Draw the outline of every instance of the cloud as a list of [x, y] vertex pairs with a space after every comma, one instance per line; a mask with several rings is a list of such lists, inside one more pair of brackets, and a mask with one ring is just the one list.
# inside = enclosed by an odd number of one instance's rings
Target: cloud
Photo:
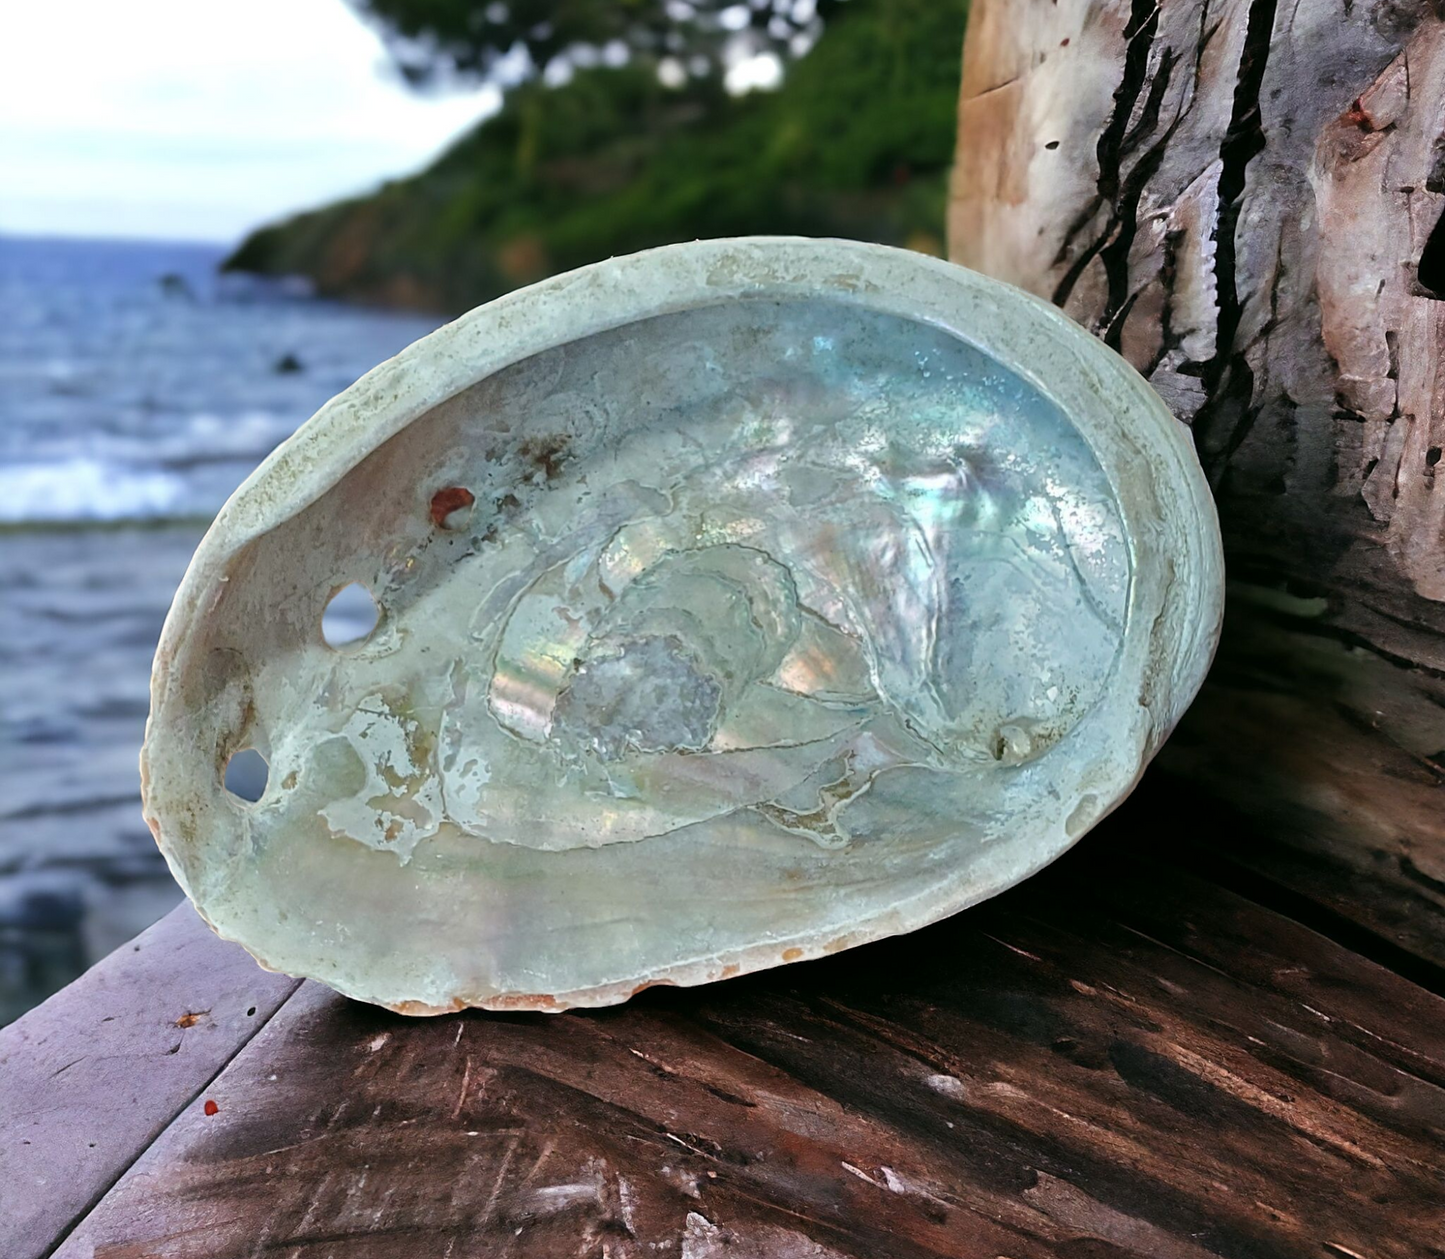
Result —
[[381, 39], [340, 0], [74, 0], [70, 3], [12, 6], [0, 52], [0, 231], [231, 241], [257, 223], [412, 172], [501, 102], [494, 88], [420, 96], [404, 86], [388, 66]]

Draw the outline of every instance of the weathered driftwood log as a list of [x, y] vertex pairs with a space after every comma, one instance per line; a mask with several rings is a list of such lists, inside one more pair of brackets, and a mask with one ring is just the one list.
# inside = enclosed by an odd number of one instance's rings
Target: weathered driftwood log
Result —
[[1445, 486], [1445, 355], [1445, 137], [1445, 21], [1437, 5], [1354, 0], [975, 0], [966, 46], [950, 232], [954, 259], [1048, 297], [1125, 355], [1190, 426], [1220, 507], [1232, 593], [1220, 663], [1167, 764], [1205, 780], [1238, 805], [1294, 825], [1294, 848], [1240, 860], [1297, 888], [1320, 863], [1351, 876], [1358, 898], [1320, 898], [1394, 944], [1441, 961], [1439, 914], [1445, 882]]

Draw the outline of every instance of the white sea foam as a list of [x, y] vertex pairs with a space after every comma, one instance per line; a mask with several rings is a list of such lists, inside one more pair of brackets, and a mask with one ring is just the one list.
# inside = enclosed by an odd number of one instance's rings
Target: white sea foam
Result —
[[10, 523], [88, 520], [153, 519], [175, 513], [185, 495], [186, 484], [181, 478], [163, 471], [127, 469], [84, 456], [55, 461], [11, 463], [0, 467], [0, 522]]

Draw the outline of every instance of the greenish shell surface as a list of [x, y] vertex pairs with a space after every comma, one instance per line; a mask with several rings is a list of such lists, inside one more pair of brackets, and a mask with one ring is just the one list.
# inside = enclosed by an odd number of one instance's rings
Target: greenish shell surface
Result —
[[[1217, 521], [1187, 433], [1128, 365], [1048, 305], [958, 267], [895, 249], [840, 241], [747, 239], [693, 243], [611, 260], [507, 296], [424, 338], [326, 405], [235, 494], [203, 541], [178, 595], [157, 656], [143, 772], [147, 817], [177, 878], [210, 923], [270, 966], [406, 1012], [611, 1004], [652, 983], [700, 983], [917, 928], [1004, 889], [1056, 857], [1126, 795], [1203, 680], [1218, 634], [1223, 587]], [[266, 789], [252, 802], [225, 789], [226, 764], [245, 748], [266, 758]], [[345, 646], [322, 625], [360, 590], [376, 621]]]

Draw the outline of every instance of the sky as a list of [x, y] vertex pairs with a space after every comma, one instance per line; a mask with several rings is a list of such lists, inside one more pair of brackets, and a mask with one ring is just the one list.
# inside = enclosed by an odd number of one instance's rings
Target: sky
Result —
[[0, 232], [234, 242], [253, 226], [416, 170], [501, 101], [489, 86], [434, 96], [415, 93], [390, 72], [381, 37], [341, 0], [48, 0], [0, 5]]

